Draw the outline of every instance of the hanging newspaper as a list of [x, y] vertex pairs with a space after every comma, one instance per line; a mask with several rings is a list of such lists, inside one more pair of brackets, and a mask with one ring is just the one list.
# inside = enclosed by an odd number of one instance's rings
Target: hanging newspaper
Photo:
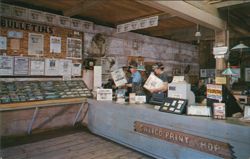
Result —
[[158, 16], [154, 16], [154, 17], [145, 18], [140, 20], [137, 20], [123, 24], [117, 25], [117, 33], [128, 32], [132, 30], [142, 29], [145, 28], [156, 26], [158, 25], [158, 21], [159, 17]]
[[50, 52], [53, 53], [61, 53], [61, 37], [59, 37], [51, 36], [50, 39]]
[[81, 76], [81, 70], [82, 64], [80, 63], [73, 63], [72, 66], [72, 76]]
[[28, 75], [29, 71], [29, 61], [28, 57], [15, 57], [14, 62], [15, 60], [14, 65], [14, 75]]
[[113, 79], [115, 84], [117, 87], [125, 85], [127, 82], [127, 80], [124, 72], [122, 68], [121, 68], [119, 69], [118, 69], [114, 71], [111, 72], [111, 75]]
[[72, 60], [68, 60], [60, 59], [60, 64], [59, 69], [60, 73], [59, 74], [63, 76], [68, 76], [66, 75], [71, 76], [72, 64]]
[[82, 58], [82, 41], [81, 39], [71, 38], [67, 38], [67, 58], [71, 58], [80, 59]]
[[53, 59], [45, 59], [45, 75], [48, 76], [58, 76], [59, 74], [59, 67], [60, 63], [59, 60]]
[[39, 56], [43, 55], [44, 49], [44, 35], [41, 34], [29, 33], [28, 48], [28, 55], [35, 55]]
[[0, 56], [0, 75], [13, 75], [13, 57], [9, 56]]
[[155, 76], [152, 72], [146, 81], [143, 87], [149, 90], [158, 88], [162, 86], [163, 85], [163, 81], [156, 76]]
[[30, 75], [44, 75], [45, 70], [44, 66], [45, 68], [45, 64], [44, 60], [35, 60], [31, 59], [30, 62]]

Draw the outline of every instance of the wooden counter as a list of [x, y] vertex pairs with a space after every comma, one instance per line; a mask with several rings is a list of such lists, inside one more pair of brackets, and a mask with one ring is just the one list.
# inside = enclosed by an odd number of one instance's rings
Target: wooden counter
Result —
[[88, 99], [89, 106], [88, 119], [88, 128], [94, 133], [102, 136], [141, 152], [156, 158], [170, 159], [201, 159], [210, 159], [233, 158], [235, 156], [240, 159], [249, 159], [250, 155], [250, 126], [242, 124], [242, 123], [229, 120], [215, 120], [211, 118], [171, 114], [157, 111], [150, 105], [145, 104], [139, 105], [118, 104], [110, 102], [99, 101]]

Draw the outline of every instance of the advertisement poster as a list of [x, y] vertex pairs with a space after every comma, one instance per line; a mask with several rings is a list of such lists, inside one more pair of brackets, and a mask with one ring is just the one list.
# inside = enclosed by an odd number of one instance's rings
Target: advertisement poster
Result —
[[82, 59], [82, 41], [81, 39], [71, 38], [67, 38], [67, 53], [66, 57], [69, 58]]
[[29, 71], [29, 61], [28, 57], [15, 57], [14, 68], [14, 75], [28, 75]]
[[45, 68], [45, 64], [44, 60], [30, 60], [30, 75], [44, 75], [45, 72], [44, 68], [45, 70], [44, 66]]
[[10, 56], [0, 56], [0, 75], [13, 75], [13, 64], [14, 58]]
[[81, 76], [81, 67], [82, 67], [81, 63], [73, 63], [72, 66], [72, 76]]
[[60, 75], [59, 73], [59, 69], [60, 61], [55, 59], [45, 59], [45, 75], [48, 76], [56, 76]]
[[117, 87], [125, 85], [127, 82], [127, 80], [124, 72], [122, 68], [121, 68], [119, 69], [118, 69], [114, 71], [111, 72], [111, 75], [113, 79], [115, 84]]
[[50, 39], [50, 52], [53, 53], [61, 53], [61, 37], [59, 37], [51, 36]]
[[222, 85], [207, 84], [207, 98], [214, 99], [220, 101], [222, 100]]
[[44, 49], [44, 36], [41, 34], [29, 33], [28, 48], [28, 55], [34, 55], [39, 56], [43, 55]]

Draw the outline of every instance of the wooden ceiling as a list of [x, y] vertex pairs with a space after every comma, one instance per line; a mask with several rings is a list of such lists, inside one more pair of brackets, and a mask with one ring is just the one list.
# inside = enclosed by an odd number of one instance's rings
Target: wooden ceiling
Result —
[[[195, 43], [196, 39], [194, 35], [198, 24], [202, 35], [202, 40], [214, 40], [214, 28], [206, 24], [206, 20], [202, 20], [190, 19], [190, 17], [180, 15], [175, 12], [168, 12], [160, 7], [151, 5], [152, 1], [126, 0], [10, 0], [2, 0], [2, 2], [25, 7], [54, 13], [62, 15], [91, 21], [96, 24], [103, 25], [115, 28], [119, 24], [121, 24], [135, 20], [157, 15], [159, 16], [159, 26], [138, 30], [132, 32], [134, 32], [151, 36], [174, 40], [191, 43]], [[240, 4], [241, 0], [238, 0], [236, 4], [228, 4], [232, 1], [218, 0], [206, 0], [202, 1], [175, 1], [179, 3], [185, 2], [188, 3], [196, 8], [211, 14], [219, 14], [220, 17], [214, 20], [221, 18], [221, 22], [223, 21], [228, 22], [228, 18], [230, 23], [229, 23], [232, 28], [231, 30], [235, 32], [234, 36], [249, 37], [250, 29], [250, 3], [245, 1]], [[165, 4], [169, 2], [161, 2]]]

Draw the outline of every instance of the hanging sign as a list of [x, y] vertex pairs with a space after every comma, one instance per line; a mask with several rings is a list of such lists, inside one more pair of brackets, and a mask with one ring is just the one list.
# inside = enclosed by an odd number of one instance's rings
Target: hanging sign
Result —
[[137, 20], [123, 24], [117, 25], [117, 33], [128, 32], [132, 30], [134, 30], [146, 28], [156, 26], [158, 25], [158, 21], [159, 17], [157, 16], [153, 16], [155, 17], [144, 18], [146, 19]]

